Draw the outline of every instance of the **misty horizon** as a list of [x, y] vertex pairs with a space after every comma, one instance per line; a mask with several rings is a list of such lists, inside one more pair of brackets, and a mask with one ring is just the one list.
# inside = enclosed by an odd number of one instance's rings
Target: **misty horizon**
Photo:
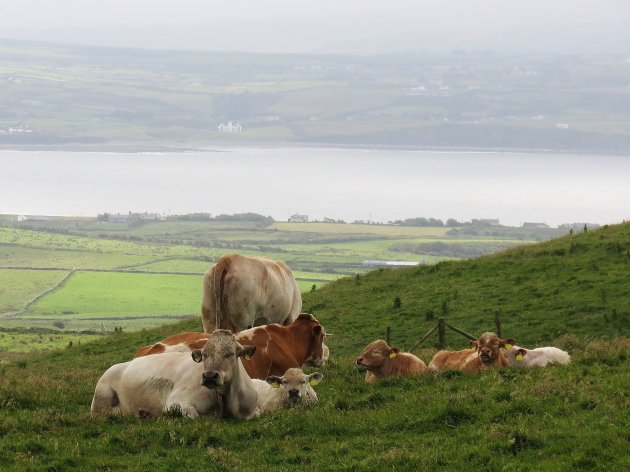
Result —
[[93, 1], [82, 5], [62, 0], [53, 3], [35, 0], [26, 9], [18, 3], [4, 5], [0, 10], [0, 36], [4, 38], [81, 45], [171, 50], [191, 50], [326, 54], [375, 54], [416, 51], [485, 50], [516, 54], [535, 53], [630, 54], [630, 3], [612, 0], [595, 2], [591, 0], [551, 2], [486, 0], [472, 3], [460, 0], [417, 2], [403, 0], [365, 3], [352, 0], [340, 3], [325, 1], [315, 4], [277, 0], [266, 2], [242, 1], [234, 8], [220, 8], [207, 2], [184, 0], [174, 9], [170, 3], [138, 1], [132, 3], [116, 1]]

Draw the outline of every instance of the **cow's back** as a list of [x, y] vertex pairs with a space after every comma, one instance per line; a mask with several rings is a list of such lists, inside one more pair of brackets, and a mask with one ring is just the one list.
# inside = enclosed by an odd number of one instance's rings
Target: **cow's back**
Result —
[[121, 413], [136, 415], [147, 414], [151, 416], [159, 416], [169, 404], [178, 403], [184, 408], [188, 405], [194, 405], [196, 412], [201, 415], [212, 414], [217, 407], [214, 395], [202, 385], [200, 381], [203, 371], [203, 366], [193, 361], [189, 352], [166, 352], [156, 356], [147, 356], [136, 358], [128, 364], [121, 376], [118, 389]]
[[425, 363], [415, 355], [404, 352], [398, 354], [392, 361], [393, 366], [392, 371], [392, 375], [403, 376], [408, 375], [425, 373], [427, 371], [427, 367]]
[[202, 302], [202, 317], [205, 332], [210, 332], [217, 327], [217, 320], [220, 327], [237, 332], [258, 325], [274, 323], [289, 324], [296, 318], [301, 309], [301, 294], [291, 271], [283, 262], [255, 256], [244, 256], [233, 254], [221, 258], [204, 276], [204, 294]]
[[460, 370], [467, 360], [469, 362], [477, 356], [475, 352], [469, 349], [458, 351], [450, 351], [442, 350], [435, 354], [428, 366], [429, 370], [435, 371], [456, 370]]

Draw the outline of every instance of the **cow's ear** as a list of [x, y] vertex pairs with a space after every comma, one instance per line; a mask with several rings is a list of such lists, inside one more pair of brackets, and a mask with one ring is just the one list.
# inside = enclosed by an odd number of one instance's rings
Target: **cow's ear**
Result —
[[318, 336], [322, 333], [322, 329], [321, 325], [315, 325], [313, 328], [313, 333], [317, 336]]
[[400, 351], [398, 348], [392, 348], [390, 349], [389, 358], [393, 358], [397, 357]]
[[510, 338], [506, 340], [501, 340], [499, 347], [506, 349], [509, 349], [516, 344], [516, 340], [512, 338]]
[[266, 378], [266, 382], [274, 388], [279, 388], [282, 383], [283, 383], [283, 379], [281, 377], [275, 376], [269, 376]]
[[317, 372], [309, 375], [308, 377], [310, 385], [314, 386], [318, 384], [321, 380], [323, 378], [323, 374]]
[[191, 356], [193, 360], [197, 363], [200, 363], [202, 360], [202, 353], [200, 349], [196, 349], [191, 352]]
[[237, 355], [240, 357], [245, 357], [243, 358], [247, 360], [249, 359], [255, 354], [256, 350], [256, 346], [250, 345], [244, 345], [246, 346], [241, 346], [241, 348], [237, 351]]
[[477, 350], [478, 344], [478, 340], [470, 340], [469, 343], [469, 345], [473, 352]]
[[527, 355], [527, 350], [521, 348], [517, 350], [516, 357], [515, 355], [516, 360], [523, 360], [524, 356]]

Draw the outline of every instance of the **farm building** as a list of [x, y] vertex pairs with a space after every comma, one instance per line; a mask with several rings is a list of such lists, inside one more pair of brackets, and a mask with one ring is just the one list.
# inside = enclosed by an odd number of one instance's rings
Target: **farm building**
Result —
[[293, 223], [307, 223], [309, 220], [308, 215], [294, 214], [288, 219], [288, 222]]

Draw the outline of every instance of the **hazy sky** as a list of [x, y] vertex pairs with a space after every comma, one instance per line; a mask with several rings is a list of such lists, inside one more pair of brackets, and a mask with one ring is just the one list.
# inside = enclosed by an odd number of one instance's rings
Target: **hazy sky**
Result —
[[476, 48], [519, 51], [582, 52], [630, 52], [630, 0], [316, 0], [239, 0], [235, 1], [181, 0], [176, 2], [157, 0], [30, 0], [26, 2], [0, 2], [0, 37], [22, 39], [46, 40], [80, 44], [127, 46], [149, 48], [270, 51], [277, 52], [379, 52], [397, 50]]

